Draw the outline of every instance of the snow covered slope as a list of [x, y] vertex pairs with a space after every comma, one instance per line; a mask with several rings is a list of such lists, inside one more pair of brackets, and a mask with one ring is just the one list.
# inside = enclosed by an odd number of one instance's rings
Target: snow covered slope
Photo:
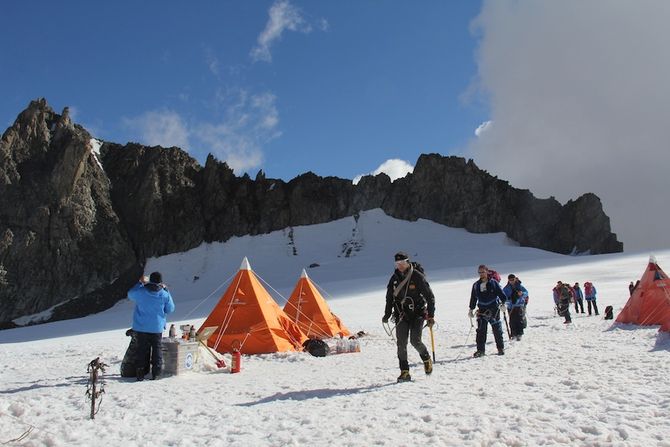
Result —
[[[193, 373], [138, 383], [119, 377], [119, 368], [128, 340], [124, 333], [132, 319], [132, 304], [125, 300], [108, 311], [85, 318], [0, 332], [0, 442], [11, 440], [34, 427], [18, 445], [177, 445], [285, 446], [290, 445], [396, 446], [415, 445], [461, 446], [466, 445], [670, 445], [670, 387], [667, 378], [670, 342], [654, 328], [614, 327], [600, 316], [573, 315], [574, 324], [567, 326], [553, 312], [551, 289], [557, 280], [596, 284], [601, 311], [610, 303], [617, 313], [627, 300], [629, 281], [640, 278], [650, 253], [571, 257], [520, 247], [501, 234], [476, 235], [421, 220], [411, 223], [392, 219], [377, 210], [352, 218], [260, 236], [236, 238], [224, 244], [207, 244], [188, 252], [150, 260], [146, 271], [160, 270], [173, 293], [178, 310], [170, 322], [199, 324], [213, 307], [245, 255], [256, 273], [274, 288], [277, 301], [282, 305], [303, 269], [327, 292], [330, 306], [352, 331], [365, 330], [369, 335], [361, 339], [362, 352], [317, 358], [301, 352], [243, 357], [242, 373], [233, 375], [215, 367], [208, 357], [201, 357]], [[393, 268], [393, 253], [402, 249], [424, 265], [437, 299], [435, 346], [437, 364], [431, 377], [423, 375], [416, 352], [409, 347], [414, 383], [395, 384], [398, 371], [394, 343], [381, 328], [386, 283]], [[472, 359], [474, 332], [466, 315], [469, 293], [479, 263], [490, 264], [502, 274], [516, 273], [530, 292], [529, 323], [524, 341], [508, 343], [506, 355]], [[88, 417], [86, 364], [98, 355], [109, 365], [102, 408], [93, 422]], [[670, 266], [670, 251], [655, 253], [661, 267]]]

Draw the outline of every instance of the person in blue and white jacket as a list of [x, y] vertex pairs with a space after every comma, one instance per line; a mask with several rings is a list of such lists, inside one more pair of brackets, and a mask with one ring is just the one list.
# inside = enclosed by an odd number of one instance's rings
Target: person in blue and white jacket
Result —
[[590, 317], [592, 314], [592, 306], [595, 313], [595, 315], [599, 315], [598, 306], [597, 308], [596, 298], [597, 292], [595, 286], [590, 282], [584, 282], [585, 291], [584, 289], [585, 297], [587, 302], [588, 314]]
[[152, 379], [156, 379], [160, 375], [162, 366], [162, 358], [161, 347], [162, 333], [166, 326], [166, 316], [174, 311], [175, 307], [173, 299], [167, 288], [162, 282], [162, 275], [158, 272], [153, 272], [149, 277], [143, 276], [137, 284], [128, 291], [128, 298], [135, 303], [132, 328], [136, 333], [138, 346], [136, 356], [136, 372], [138, 381], [143, 380], [146, 373], [145, 366], [147, 354], [151, 353]]
[[514, 274], [510, 274], [508, 277], [508, 282], [503, 290], [507, 298], [506, 302], [510, 319], [510, 337], [520, 341], [524, 332], [524, 322], [523, 320], [525, 308], [527, 301], [528, 293], [524, 286], [523, 287]]
[[473, 319], [475, 306], [478, 306], [477, 317], [477, 331], [476, 336], [477, 350], [474, 354], [474, 357], [480, 357], [485, 355], [485, 347], [489, 322], [491, 325], [499, 355], [504, 355], [504, 344], [500, 314], [504, 309], [504, 304], [507, 299], [499, 283], [488, 276], [488, 268], [484, 265], [480, 265], [478, 268], [479, 279], [472, 285], [468, 316]]

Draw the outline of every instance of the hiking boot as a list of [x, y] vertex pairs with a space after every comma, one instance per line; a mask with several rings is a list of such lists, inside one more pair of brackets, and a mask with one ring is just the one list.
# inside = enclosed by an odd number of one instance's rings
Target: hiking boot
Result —
[[161, 368], [152, 368], [152, 380], [155, 380], [159, 378], [161, 374], [162, 371]]
[[474, 358], [484, 357], [485, 353], [484, 351], [479, 351], [478, 349], [473, 355]]
[[517, 335], [516, 338], [517, 341], [521, 341], [522, 337], [521, 335]]
[[428, 375], [430, 375], [431, 374], [433, 370], [433, 366], [431, 358], [429, 358], [423, 361], [425, 374]]
[[505, 355], [505, 353], [504, 349], [498, 349], [498, 355]]
[[412, 380], [410, 375], [409, 370], [402, 370], [400, 375], [397, 379], [397, 381], [398, 383], [403, 382], [408, 382]]
[[136, 371], [136, 377], [137, 381], [143, 381], [144, 379], [145, 373], [143, 368], [137, 368]]

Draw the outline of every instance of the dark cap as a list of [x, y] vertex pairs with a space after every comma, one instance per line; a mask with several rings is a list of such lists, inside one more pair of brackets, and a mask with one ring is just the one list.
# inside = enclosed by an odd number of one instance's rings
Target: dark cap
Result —
[[160, 272], [154, 272], [150, 274], [150, 282], [155, 284], [159, 284], [162, 283], [162, 276]]
[[514, 279], [517, 277], [513, 274], [509, 274], [508, 276], [508, 280], [510, 279]]
[[401, 251], [402, 252], [399, 252], [394, 255], [394, 259], [395, 261], [408, 260], [409, 258], [409, 257], [406, 253]]

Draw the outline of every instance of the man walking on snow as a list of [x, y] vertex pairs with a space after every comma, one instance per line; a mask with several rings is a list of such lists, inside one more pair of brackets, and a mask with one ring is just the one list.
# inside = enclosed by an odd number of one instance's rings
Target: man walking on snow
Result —
[[468, 316], [473, 319], [475, 306], [478, 306], [477, 317], [477, 329], [476, 336], [477, 350], [474, 354], [474, 357], [480, 357], [485, 355], [485, 347], [488, 328], [488, 324], [491, 324], [492, 329], [499, 355], [504, 355], [504, 343], [500, 315], [504, 310], [504, 304], [507, 298], [497, 281], [489, 278], [489, 273], [488, 268], [484, 265], [480, 265], [478, 268], [479, 279], [472, 285]]
[[396, 324], [397, 354], [401, 372], [397, 382], [410, 381], [411, 377], [409, 369], [407, 346], [408, 340], [419, 353], [424, 365], [425, 374], [431, 374], [433, 367], [430, 355], [427, 348], [421, 341], [424, 319], [429, 327], [433, 326], [434, 322], [435, 302], [433, 293], [423, 273], [416, 268], [416, 264], [410, 262], [407, 253], [399, 252], [394, 255], [395, 263], [395, 269], [387, 286], [385, 313], [381, 321], [386, 324], [391, 316]]

